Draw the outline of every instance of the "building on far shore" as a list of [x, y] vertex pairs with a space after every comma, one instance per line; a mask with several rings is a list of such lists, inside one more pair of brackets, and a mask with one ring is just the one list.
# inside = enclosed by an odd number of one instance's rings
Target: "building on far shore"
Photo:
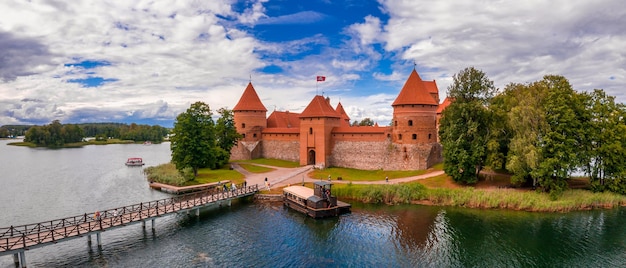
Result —
[[302, 165], [314, 165], [319, 168], [334, 166], [367, 170], [415, 170], [426, 169], [442, 161], [442, 148], [438, 141], [438, 121], [442, 111], [449, 104], [447, 100], [440, 104], [438, 88], [435, 81], [423, 81], [414, 69], [393, 103], [393, 117], [391, 126], [350, 126], [350, 119], [340, 102], [333, 109], [329, 98], [318, 95], [314, 96], [308, 106], [300, 113], [285, 111], [274, 111], [266, 118], [267, 111], [252, 84], [248, 84], [240, 99], [233, 109], [234, 119], [237, 130], [243, 137], [231, 151], [231, 160], [243, 160], [259, 158], [272, 158], [298, 162]]

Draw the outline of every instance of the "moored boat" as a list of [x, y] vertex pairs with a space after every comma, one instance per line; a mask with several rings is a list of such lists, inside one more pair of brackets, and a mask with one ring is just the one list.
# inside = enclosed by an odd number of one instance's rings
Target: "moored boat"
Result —
[[125, 165], [130, 166], [143, 166], [144, 164], [142, 158], [128, 158], [125, 164]]
[[291, 186], [283, 188], [283, 199], [284, 205], [295, 210], [314, 218], [320, 218], [333, 216], [337, 216], [344, 213], [350, 212], [351, 205], [347, 203], [337, 200], [336, 196], [333, 196], [331, 191], [332, 183], [323, 181], [314, 182], [314, 189], [302, 186]]

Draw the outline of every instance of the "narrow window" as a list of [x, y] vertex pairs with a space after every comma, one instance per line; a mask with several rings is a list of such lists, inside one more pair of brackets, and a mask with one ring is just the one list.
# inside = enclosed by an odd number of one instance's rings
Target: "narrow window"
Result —
[[408, 126], [413, 126], [413, 121], [411, 120], [408, 121]]
[[412, 139], [415, 140], [417, 139], [417, 134], [412, 134]]
[[253, 138], [256, 138], [257, 136], [257, 134], [255, 132], [253, 135]]
[[242, 128], [245, 128], [246, 127], [244, 122], [243, 124], [242, 122]]
[[431, 137], [432, 134], [428, 134], [428, 138], [430, 141]]
[[242, 134], [242, 137], [245, 138], [246, 134]]
[[398, 124], [397, 120], [395, 121], [394, 122], [395, 126], [399, 125]]
[[402, 140], [402, 134], [398, 134], [398, 140]]
[[313, 134], [313, 130], [311, 127], [309, 130], [309, 134]]

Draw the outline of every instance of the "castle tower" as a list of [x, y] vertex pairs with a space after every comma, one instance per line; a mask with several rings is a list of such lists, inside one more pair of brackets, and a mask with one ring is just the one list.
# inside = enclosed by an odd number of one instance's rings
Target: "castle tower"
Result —
[[261, 133], [263, 129], [267, 127], [266, 114], [267, 110], [259, 98], [254, 88], [250, 82], [247, 86], [238, 102], [233, 109], [233, 116], [237, 132], [242, 135], [238, 145], [231, 152], [231, 159], [251, 159], [259, 157], [261, 153], [259, 144], [261, 140]]
[[341, 126], [344, 127], [349, 127], [350, 125], [350, 119], [346, 112], [345, 111], [341, 103], [342, 102], [339, 102], [335, 110], [340, 114], [342, 120], [341, 121]]
[[316, 95], [310, 103], [300, 115], [300, 165], [320, 165], [327, 166], [330, 155], [332, 150], [331, 146], [332, 138], [331, 132], [333, 128], [341, 126], [342, 116], [329, 104], [330, 100], [326, 99], [322, 96]]
[[[438, 142], [436, 120], [438, 104], [438, 91], [434, 82], [423, 82], [414, 68], [410, 75], [392, 106], [394, 110], [393, 115], [392, 142], [399, 144], [420, 144], [433, 143]], [[431, 83], [432, 85], [426, 85]]]

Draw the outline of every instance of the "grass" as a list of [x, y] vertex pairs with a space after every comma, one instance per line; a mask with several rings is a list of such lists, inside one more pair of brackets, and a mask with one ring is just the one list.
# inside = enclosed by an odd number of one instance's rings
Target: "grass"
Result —
[[445, 174], [437, 176], [424, 179], [418, 181], [420, 183], [429, 188], [456, 188], [463, 187], [453, 182], [449, 176]]
[[585, 190], [574, 189], [565, 191], [559, 199], [555, 200], [551, 200], [549, 194], [532, 191], [523, 191], [511, 189], [499, 189], [489, 190], [477, 189], [470, 187], [456, 189], [434, 188], [428, 190], [424, 199], [436, 205], [457, 206], [474, 208], [507, 209], [531, 211], [556, 212], [565, 212], [577, 210], [584, 210], [596, 208], [609, 208], [626, 205], [626, 197], [618, 194], [610, 193], [595, 193]]
[[[332, 192], [340, 198], [346, 198], [368, 203], [384, 203], [389, 204], [408, 203], [447, 206], [455, 206], [471, 208], [520, 210], [527, 211], [556, 212], [566, 212], [580, 210], [586, 210], [598, 208], [611, 208], [626, 205], [626, 196], [613, 193], [594, 193], [587, 190], [571, 189], [566, 191], [556, 200], [551, 200], [549, 194], [534, 191], [510, 189], [478, 189], [471, 187], [448, 188], [444, 187], [440, 188], [426, 187], [421, 179], [420, 182], [388, 185], [356, 184], [335, 185]], [[435, 181], [440, 182], [442, 176], [436, 176]]]
[[320, 170], [315, 170], [309, 173], [309, 177], [317, 179], [327, 179], [330, 174], [332, 180], [338, 179], [340, 176], [342, 180], [349, 181], [378, 181], [383, 180], [387, 177], [390, 179], [401, 178], [415, 176], [424, 174], [428, 171], [424, 170], [406, 171], [371, 170], [362, 170], [346, 168], [340, 168], [333, 167]]
[[238, 160], [233, 162], [242, 163], [247, 163], [264, 165], [271, 166], [287, 168], [293, 168], [298, 167], [301, 165], [297, 162], [289, 161], [276, 159], [260, 158], [259, 159], [245, 160]]
[[149, 167], [144, 169], [148, 179], [156, 182], [178, 186], [188, 186], [228, 180], [237, 184], [244, 182], [245, 178], [241, 173], [230, 169], [229, 164], [219, 169], [213, 170], [206, 168], [198, 170], [198, 175], [193, 181], [186, 181], [176, 168], [174, 164], [170, 163], [166, 163], [153, 167]]
[[238, 164], [247, 171], [253, 173], [264, 173], [272, 171], [276, 170], [275, 169], [263, 166], [256, 165], [252, 164], [240, 163]]

